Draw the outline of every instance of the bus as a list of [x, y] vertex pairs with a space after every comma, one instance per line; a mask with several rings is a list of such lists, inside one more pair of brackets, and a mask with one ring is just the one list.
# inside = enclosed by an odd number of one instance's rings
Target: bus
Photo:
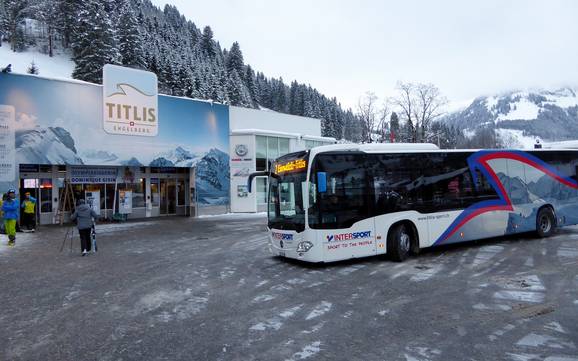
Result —
[[268, 175], [268, 225], [270, 249], [274, 255], [310, 262], [330, 262], [383, 254], [395, 261], [402, 261], [423, 248], [534, 231], [541, 237], [549, 237], [559, 227], [578, 224], [578, 150], [441, 150], [433, 144], [393, 144], [328, 145], [286, 155], [276, 159], [269, 171], [250, 174], [248, 189], [256, 176]]

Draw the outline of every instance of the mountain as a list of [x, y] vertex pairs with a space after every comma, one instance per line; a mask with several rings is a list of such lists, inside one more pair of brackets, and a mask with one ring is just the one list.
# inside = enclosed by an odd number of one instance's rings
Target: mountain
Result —
[[112, 162], [116, 162], [118, 160], [118, 156], [115, 154], [107, 151], [101, 150], [87, 150], [82, 152], [83, 157], [88, 163], [95, 164], [107, 164]]
[[532, 146], [537, 138], [547, 141], [556, 141], [569, 140], [578, 138], [578, 99], [575, 88], [562, 88], [554, 90], [546, 90], [512, 91], [496, 95], [477, 98], [465, 109], [450, 114], [442, 119], [446, 124], [463, 129], [466, 135], [471, 137], [482, 129], [493, 129], [502, 140], [505, 146]]
[[40, 128], [38, 127], [33, 129], [21, 130], [16, 132], [16, 154], [17, 162], [23, 164], [61, 164], [80, 165], [84, 164], [82, 159], [78, 156], [74, 141], [69, 132], [60, 127], [56, 127]]
[[197, 164], [196, 178], [198, 198], [199, 203], [216, 205], [219, 204], [225, 204], [228, 202], [230, 181], [229, 158], [228, 154], [218, 149], [212, 148]]
[[174, 167], [174, 163], [172, 161], [168, 160], [163, 157], [160, 157], [156, 158], [150, 162], [149, 166], [154, 167]]
[[179, 146], [175, 149], [161, 154], [156, 158], [162, 158], [173, 163], [177, 167], [191, 167], [194, 165], [202, 158], [203, 154], [196, 154], [185, 149]]
[[134, 157], [129, 158], [131, 159], [121, 161], [120, 164], [124, 166], [137, 166], [139, 167], [144, 165], [136, 158]]

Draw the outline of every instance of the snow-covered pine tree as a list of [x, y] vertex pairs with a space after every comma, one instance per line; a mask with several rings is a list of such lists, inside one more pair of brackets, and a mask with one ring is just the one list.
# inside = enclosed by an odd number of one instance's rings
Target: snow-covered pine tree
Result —
[[28, 1], [18, 0], [1, 0], [0, 5], [1, 9], [0, 14], [3, 18], [1, 23], [3, 36], [10, 42], [11, 50], [17, 52], [25, 50], [26, 46], [26, 37], [20, 25], [21, 21], [29, 14], [30, 5]]
[[134, 68], [142, 69], [146, 68], [146, 64], [144, 56], [143, 41], [139, 27], [136, 14], [133, 9], [129, 0], [124, 0], [123, 4], [120, 8], [120, 14], [118, 22], [118, 43], [121, 59], [121, 63], [126, 66]]
[[59, 0], [60, 23], [59, 26], [60, 30], [62, 33], [62, 44], [64, 48], [69, 48], [73, 35], [76, 31], [77, 21], [77, 16], [80, 9], [80, 2], [77, 0]]
[[244, 80], [251, 99], [251, 107], [256, 108], [260, 101], [255, 77], [255, 73], [250, 65], [247, 65], [246, 68]]
[[54, 43], [54, 39], [58, 31], [61, 30], [62, 24], [62, 17], [60, 0], [43, 0], [32, 4], [29, 10], [29, 14], [37, 20], [45, 24], [46, 28], [47, 46], [47, 50], [49, 57], [53, 57]]
[[37, 65], [36, 65], [34, 61], [33, 60], [27, 69], [27, 71], [26, 71], [28, 74], [37, 75], [39, 74], [39, 69]]
[[210, 57], [214, 57], [215, 55], [215, 46], [213, 38], [213, 32], [210, 26], [206, 26], [203, 30], [202, 36], [201, 39], [201, 47], [206, 54]]
[[234, 42], [230, 50], [225, 58], [227, 71], [230, 75], [234, 71], [236, 71], [238, 76], [241, 78], [241, 75], [243, 75], [244, 63], [243, 56], [239, 46], [238, 42]]
[[105, 64], [118, 64], [120, 56], [116, 42], [114, 30], [110, 21], [101, 2], [93, 0], [82, 1], [78, 17], [77, 31], [72, 42], [73, 56], [76, 66], [72, 74], [73, 78], [96, 83], [102, 83], [102, 69]]

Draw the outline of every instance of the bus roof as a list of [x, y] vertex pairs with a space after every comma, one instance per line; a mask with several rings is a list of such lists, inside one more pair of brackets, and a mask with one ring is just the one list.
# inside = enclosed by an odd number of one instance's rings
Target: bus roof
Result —
[[[321, 153], [330, 152], [354, 151], [368, 153], [404, 153], [445, 152], [476, 152], [482, 149], [440, 149], [437, 145], [429, 143], [370, 143], [368, 144], [337, 144], [315, 147], [311, 149], [311, 154], [313, 155]], [[546, 151], [544, 152], [560, 150], [567, 151], [572, 149], [523, 149], [523, 151]], [[513, 150], [511, 149], [500, 149], [503, 150]]]
[[437, 145], [429, 143], [370, 143], [366, 144], [337, 144], [321, 146], [313, 148], [315, 153], [339, 151], [359, 151], [369, 153], [394, 152], [399, 151], [411, 152], [412, 151], [425, 151], [440, 150]]

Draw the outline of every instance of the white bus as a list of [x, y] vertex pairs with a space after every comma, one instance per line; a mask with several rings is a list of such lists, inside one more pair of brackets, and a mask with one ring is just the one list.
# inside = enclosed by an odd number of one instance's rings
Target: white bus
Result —
[[[368, 144], [364, 145], [328, 145], [286, 155], [276, 160], [269, 173], [268, 224], [271, 252], [276, 255], [311, 262], [328, 262], [384, 254], [396, 261], [402, 261], [422, 248], [533, 231], [542, 237], [551, 236], [557, 227], [578, 224], [578, 150], [441, 150], [430, 144]], [[264, 173], [253, 173], [249, 179], [249, 189], [253, 178]]]

